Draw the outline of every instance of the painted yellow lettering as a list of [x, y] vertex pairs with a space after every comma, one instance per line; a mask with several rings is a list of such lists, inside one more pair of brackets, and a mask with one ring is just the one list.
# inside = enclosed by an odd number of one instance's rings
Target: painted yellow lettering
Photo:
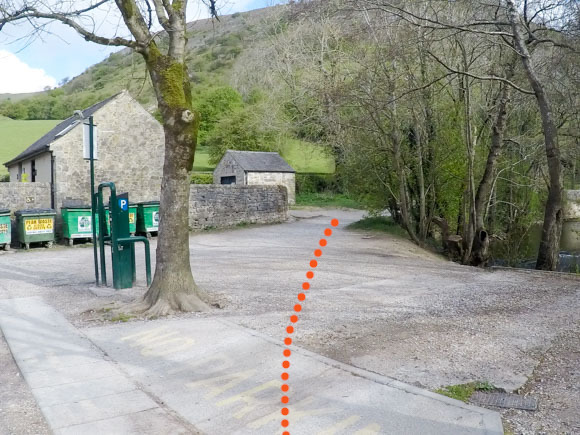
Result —
[[[214, 386], [211, 390], [204, 398], [213, 398], [233, 388], [242, 382], [248, 379], [254, 375], [256, 371], [255, 369], [239, 372], [192, 382], [187, 384], [188, 387], [193, 388], [200, 386]], [[222, 383], [227, 380], [231, 380], [223, 385]]]
[[352, 416], [342, 420], [331, 426], [321, 431], [318, 435], [333, 435], [353, 425], [359, 421], [361, 417], [356, 415]]
[[221, 355], [212, 356], [197, 360], [191, 360], [187, 361], [186, 365], [182, 367], [173, 369], [167, 373], [171, 374], [175, 374], [186, 371], [195, 371], [200, 374], [205, 374], [214, 373], [228, 369], [234, 365], [234, 361], [228, 356], [219, 354]]
[[[290, 405], [291, 417], [292, 421], [294, 422], [298, 421], [307, 416], [325, 415], [339, 410], [335, 408], [320, 408], [316, 409], [312, 405], [314, 398], [310, 396], [298, 402], [294, 406]], [[254, 420], [247, 425], [251, 429], [258, 429], [269, 423], [280, 420], [280, 411], [276, 409], [276, 411], [261, 418]]]
[[[169, 340], [150, 346], [145, 346], [141, 351], [142, 356], [160, 356], [167, 355], [181, 351], [189, 348], [196, 342], [190, 338], [180, 337], [176, 337]], [[173, 346], [170, 346], [171, 343], [180, 343]]]
[[254, 409], [261, 403], [261, 402], [254, 396], [263, 391], [271, 388], [278, 390], [282, 384], [282, 382], [277, 380], [272, 380], [246, 391], [223, 400], [217, 403], [217, 406], [225, 406], [240, 401], [244, 402], [244, 406], [240, 410], [233, 414], [235, 418], [241, 419]]
[[375, 423], [373, 423], [360, 430], [355, 433], [355, 435], [375, 435], [380, 433], [381, 426]]

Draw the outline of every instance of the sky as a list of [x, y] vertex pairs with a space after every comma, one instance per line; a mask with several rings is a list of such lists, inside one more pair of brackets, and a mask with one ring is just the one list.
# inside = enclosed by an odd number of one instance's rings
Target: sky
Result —
[[[103, 60], [111, 53], [120, 49], [87, 42], [73, 30], [57, 22], [48, 24], [43, 33], [33, 38], [29, 38], [31, 29], [28, 24], [15, 25], [6, 25], [0, 33], [0, 93], [20, 93], [42, 91], [46, 86], [55, 87], [64, 78], [73, 78], [91, 66]], [[251, 10], [271, 5], [274, 0], [227, 0], [227, 3], [222, 1], [222, 9], [219, 13], [223, 15]], [[105, 36], [110, 36], [118, 30], [118, 16], [112, 11], [99, 11], [94, 21], [98, 26], [96, 32]], [[208, 13], [204, 6], [195, 0], [190, 0], [188, 11], [188, 21], [207, 17]], [[94, 23], [83, 22], [86, 28]]]

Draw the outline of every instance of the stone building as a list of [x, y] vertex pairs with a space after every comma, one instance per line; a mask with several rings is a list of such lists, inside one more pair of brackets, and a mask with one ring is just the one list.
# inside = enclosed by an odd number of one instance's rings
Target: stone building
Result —
[[288, 200], [289, 204], [295, 204], [295, 170], [276, 152], [261, 152], [239, 151], [228, 150], [216, 167], [213, 174], [214, 184], [262, 185], [280, 185], [286, 187], [288, 194]]
[[[82, 111], [86, 123], [89, 116], [93, 116], [96, 127], [95, 184], [107, 181], [115, 181], [118, 192], [129, 192], [129, 197], [132, 202], [158, 199], [160, 194], [164, 149], [164, 133], [162, 127], [126, 90]], [[51, 207], [58, 209], [67, 204], [90, 204], [90, 176], [88, 154], [88, 128], [83, 127], [83, 121], [76, 115], [63, 121], [13, 159], [4, 164], [9, 170], [11, 182], [51, 183]]]
[[580, 190], [564, 190], [564, 204], [563, 208], [564, 216], [561, 239], [561, 249], [563, 250], [580, 253]]

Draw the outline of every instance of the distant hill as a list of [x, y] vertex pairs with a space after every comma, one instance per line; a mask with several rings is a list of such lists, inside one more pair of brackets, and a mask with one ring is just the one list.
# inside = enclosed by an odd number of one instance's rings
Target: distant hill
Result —
[[[231, 15], [221, 16], [219, 21], [207, 19], [199, 20], [189, 24], [189, 34], [188, 47], [189, 51], [188, 66], [194, 91], [196, 87], [212, 87], [229, 84], [231, 71], [236, 59], [243, 50], [251, 46], [265, 20], [275, 11], [277, 7], [270, 7]], [[111, 55], [103, 61], [91, 67], [56, 90], [51, 91], [25, 94], [0, 94], [0, 102], [9, 99], [14, 102], [36, 97], [46, 97], [50, 95], [62, 102], [68, 100], [74, 101], [73, 105], [88, 106], [127, 88], [134, 97], [150, 111], [156, 110], [156, 103], [142, 57], [127, 48]]]
[[41, 92], [25, 93], [12, 94], [8, 93], [0, 93], [0, 101], [9, 100], [15, 101], [19, 101], [23, 99], [30, 98], [36, 96], [46, 95], [48, 93], [45, 91], [39, 91]]

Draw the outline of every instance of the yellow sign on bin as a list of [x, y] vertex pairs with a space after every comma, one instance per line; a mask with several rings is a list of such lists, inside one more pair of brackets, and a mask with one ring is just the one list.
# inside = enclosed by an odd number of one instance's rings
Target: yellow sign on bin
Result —
[[46, 218], [44, 219], [25, 219], [24, 223], [25, 229], [26, 234], [32, 235], [37, 234], [45, 234], [53, 232], [53, 218]]

